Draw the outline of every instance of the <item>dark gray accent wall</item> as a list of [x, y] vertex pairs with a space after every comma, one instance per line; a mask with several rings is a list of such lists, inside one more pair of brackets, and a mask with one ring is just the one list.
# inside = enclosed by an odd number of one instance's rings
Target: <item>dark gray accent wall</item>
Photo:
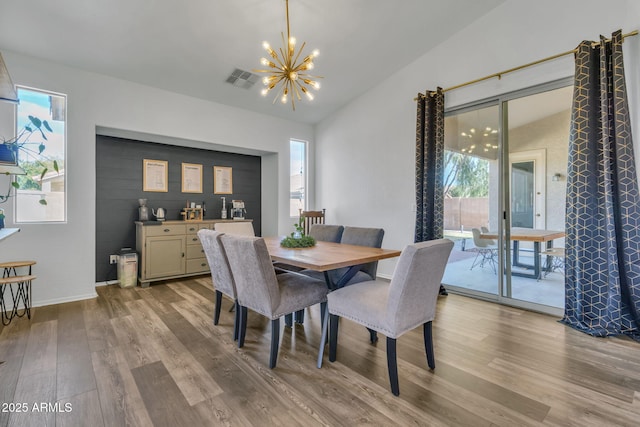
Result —
[[[233, 167], [233, 195], [225, 195], [228, 208], [232, 199], [244, 200], [247, 212], [247, 218], [252, 219], [256, 234], [261, 235], [261, 157], [138, 141], [97, 135], [96, 142], [96, 282], [115, 280], [117, 276], [116, 265], [109, 265], [109, 254], [118, 254], [121, 248], [128, 247], [135, 249], [135, 228], [134, 221], [138, 220], [138, 198], [147, 198], [147, 206], [156, 209], [162, 206], [167, 212], [167, 220], [181, 220], [180, 211], [186, 204], [187, 200], [206, 205], [205, 219], [216, 219], [221, 217], [222, 195], [213, 195], [213, 166]], [[168, 183], [169, 191], [165, 193], [143, 192], [143, 159], [162, 160], [168, 161], [169, 170]], [[182, 162], [203, 165], [203, 194], [181, 193]]]

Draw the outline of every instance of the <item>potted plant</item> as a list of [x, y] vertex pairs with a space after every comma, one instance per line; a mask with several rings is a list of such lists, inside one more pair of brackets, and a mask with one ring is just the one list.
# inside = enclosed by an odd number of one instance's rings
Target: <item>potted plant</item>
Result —
[[[46, 120], [42, 120], [34, 116], [28, 115], [29, 121], [18, 133], [15, 137], [8, 139], [3, 139], [0, 144], [0, 170], [7, 175], [15, 174], [28, 175], [23, 179], [22, 187], [40, 187], [33, 179], [34, 176], [40, 176], [40, 181], [51, 168], [59, 173], [59, 168], [57, 160], [48, 159], [43, 153], [46, 147], [47, 135], [54, 132]], [[0, 204], [5, 202], [10, 198], [12, 189], [18, 189], [22, 186], [17, 180], [13, 180], [7, 191], [0, 194]], [[20, 152], [35, 160], [26, 162], [18, 167], [18, 157]], [[38, 202], [46, 206], [47, 201], [43, 198]]]
[[294, 224], [295, 231], [281, 241], [281, 246], [289, 248], [305, 248], [314, 246], [316, 244], [316, 240], [312, 236], [308, 236], [304, 234], [304, 222], [305, 220], [301, 215], [298, 222]]

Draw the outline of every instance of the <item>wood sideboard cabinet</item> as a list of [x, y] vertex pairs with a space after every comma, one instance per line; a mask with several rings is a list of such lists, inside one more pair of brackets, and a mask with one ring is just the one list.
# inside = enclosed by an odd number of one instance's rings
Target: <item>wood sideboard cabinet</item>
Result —
[[253, 220], [231, 220], [213, 219], [200, 221], [166, 221], [156, 224], [152, 224], [136, 221], [136, 248], [139, 258], [138, 282], [143, 287], [147, 287], [151, 282], [156, 281], [195, 275], [209, 273], [209, 266], [197, 234], [200, 229], [213, 229], [216, 222], [249, 222]]

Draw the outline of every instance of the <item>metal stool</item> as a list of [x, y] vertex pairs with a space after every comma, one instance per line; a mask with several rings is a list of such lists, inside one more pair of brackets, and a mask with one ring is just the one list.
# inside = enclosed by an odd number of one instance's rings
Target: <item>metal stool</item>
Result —
[[[29, 319], [31, 318], [30, 314], [31, 304], [31, 282], [37, 277], [31, 274], [32, 266], [37, 263], [34, 261], [15, 261], [13, 262], [0, 263], [0, 266], [3, 270], [3, 276], [0, 280], [0, 315], [3, 325], [8, 325], [14, 317], [22, 317], [26, 314]], [[8, 310], [8, 305], [4, 299], [5, 291], [8, 286], [12, 300], [12, 305], [10, 313]], [[28, 274], [23, 275], [19, 275], [16, 269], [20, 268], [28, 268]], [[23, 312], [19, 312], [19, 305], [22, 301], [23, 307]], [[14, 290], [13, 284], [17, 284], [17, 288]]]

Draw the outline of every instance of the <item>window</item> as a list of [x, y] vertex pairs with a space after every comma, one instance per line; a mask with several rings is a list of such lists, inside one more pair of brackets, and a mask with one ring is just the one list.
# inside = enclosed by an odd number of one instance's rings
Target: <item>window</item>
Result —
[[18, 164], [27, 173], [16, 178], [19, 188], [16, 192], [16, 223], [45, 222], [64, 222], [66, 218], [66, 185], [65, 181], [66, 145], [66, 95], [59, 94], [18, 86], [18, 97], [20, 101], [16, 108], [16, 128], [18, 133], [26, 130], [22, 145], [18, 153]]
[[306, 141], [292, 140], [290, 142], [290, 217], [299, 217], [299, 209], [306, 210], [306, 183], [307, 179], [306, 164], [306, 149], [307, 145]]

